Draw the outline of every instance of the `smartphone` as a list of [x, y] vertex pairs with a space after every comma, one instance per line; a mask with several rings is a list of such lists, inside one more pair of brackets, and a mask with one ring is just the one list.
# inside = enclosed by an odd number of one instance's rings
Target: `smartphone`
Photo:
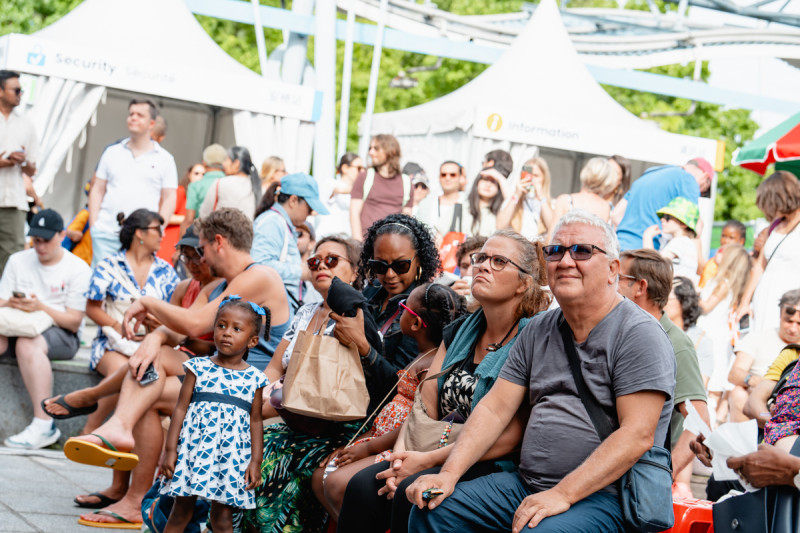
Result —
[[422, 497], [424, 501], [428, 501], [435, 497], [435, 496], [443, 494], [443, 490], [436, 488], [431, 488], [426, 490], [422, 492]]
[[142, 386], [144, 386], [152, 383], [159, 379], [159, 375], [155, 369], [154, 365], [151, 363], [146, 370], [142, 378], [139, 383]]
[[739, 326], [740, 332], [744, 332], [750, 328], [750, 315], [748, 314], [749, 315], [745, 315], [740, 319]]
[[17, 298], [25, 298], [27, 297], [25, 293], [20, 291], [12, 291], [12, 295]]

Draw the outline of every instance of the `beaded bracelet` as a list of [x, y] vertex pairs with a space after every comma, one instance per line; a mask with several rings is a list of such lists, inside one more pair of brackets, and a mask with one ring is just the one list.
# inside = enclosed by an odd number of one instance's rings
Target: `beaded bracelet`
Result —
[[440, 439], [439, 443], [438, 448], [441, 448], [447, 446], [450, 432], [451, 432], [452, 426], [452, 422], [450, 422], [445, 428]]

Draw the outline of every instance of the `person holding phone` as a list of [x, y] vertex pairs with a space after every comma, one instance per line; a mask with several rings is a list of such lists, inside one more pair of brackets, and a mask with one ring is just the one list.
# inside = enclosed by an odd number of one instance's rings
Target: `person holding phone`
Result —
[[20, 73], [7, 70], [0, 70], [0, 136], [0, 273], [4, 269], [7, 261], [12, 254], [23, 250], [26, 215], [29, 209], [26, 197], [26, 185], [32, 186], [31, 178], [36, 172], [36, 163], [39, 156], [39, 143], [32, 121], [14, 110], [20, 105], [23, 92], [20, 83]]
[[555, 221], [554, 214], [554, 202], [550, 195], [551, 178], [549, 168], [545, 160], [540, 157], [533, 157], [524, 163], [514, 191], [509, 200], [498, 214], [498, 228], [504, 229], [510, 227], [530, 240], [543, 236], [552, 228]]
[[40, 403], [52, 393], [53, 376], [49, 361], [72, 359], [80, 346], [79, 334], [86, 306], [85, 292], [88, 288], [91, 271], [86, 263], [60, 246], [65, 235], [63, 219], [56, 211], [46, 209], [34, 215], [29, 233], [33, 240], [33, 247], [11, 256], [0, 280], [0, 307], [16, 309], [28, 313], [43, 311], [52, 319], [53, 325], [35, 337], [14, 337], [0, 336], [0, 355], [14, 355], [33, 408], [33, 420], [22, 432], [5, 439], [5, 446], [26, 449], [36, 449], [52, 445], [60, 438], [60, 432]]

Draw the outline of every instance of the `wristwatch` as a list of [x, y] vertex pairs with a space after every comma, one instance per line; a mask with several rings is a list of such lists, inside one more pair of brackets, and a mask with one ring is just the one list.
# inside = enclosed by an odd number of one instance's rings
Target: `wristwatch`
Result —
[[798, 490], [800, 490], [800, 471], [798, 471], [798, 473], [794, 476], [793, 481], [793, 483]]

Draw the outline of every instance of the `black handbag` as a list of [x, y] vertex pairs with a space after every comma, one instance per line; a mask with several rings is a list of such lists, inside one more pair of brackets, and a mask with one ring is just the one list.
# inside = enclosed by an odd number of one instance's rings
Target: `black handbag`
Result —
[[[782, 486], [769, 486], [754, 492], [751, 492], [729, 498], [712, 506], [715, 533], [797, 533], [800, 529], [800, 492], [796, 487]], [[791, 455], [800, 456], [800, 440], [797, 439], [791, 451]]]
[[[672, 473], [670, 452], [663, 447], [653, 446], [621, 477], [618, 484], [621, 509], [626, 525], [632, 530], [643, 533], [660, 532], [672, 528], [674, 521], [672, 502]], [[580, 370], [580, 363], [570, 327], [562, 315], [559, 324], [559, 328], [573, 377], [581, 400], [601, 440], [605, 440], [614, 430], [609, 417], [597, 400], [588, 389]]]

